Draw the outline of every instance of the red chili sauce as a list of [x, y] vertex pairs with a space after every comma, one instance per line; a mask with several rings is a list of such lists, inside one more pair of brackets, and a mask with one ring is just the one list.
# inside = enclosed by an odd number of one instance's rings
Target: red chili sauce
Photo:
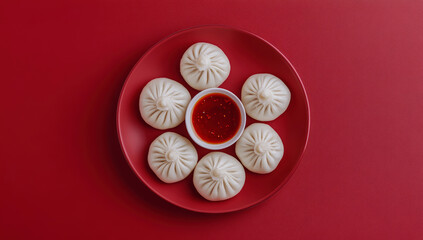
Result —
[[198, 137], [204, 141], [211, 144], [221, 144], [233, 138], [239, 129], [241, 124], [241, 116], [240, 111], [236, 103], [229, 97], [220, 93], [212, 93], [204, 96], [196, 103], [193, 109], [192, 120], [193, 127]]

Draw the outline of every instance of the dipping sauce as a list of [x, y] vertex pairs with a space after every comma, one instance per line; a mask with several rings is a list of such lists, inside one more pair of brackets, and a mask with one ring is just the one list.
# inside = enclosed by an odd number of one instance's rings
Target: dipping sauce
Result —
[[194, 105], [192, 115], [192, 123], [194, 130], [199, 138], [208, 143], [213, 144], [220, 144], [228, 141], [235, 136], [241, 125], [241, 113], [236, 103], [229, 97], [220, 93], [211, 93], [204, 96]]

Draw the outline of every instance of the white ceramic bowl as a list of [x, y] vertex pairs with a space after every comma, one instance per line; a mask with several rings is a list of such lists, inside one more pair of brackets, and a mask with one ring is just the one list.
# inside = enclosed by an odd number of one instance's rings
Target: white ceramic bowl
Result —
[[[207, 149], [216, 150], [227, 148], [233, 144], [239, 139], [243, 132], [246, 124], [246, 113], [243, 105], [239, 98], [234, 94], [226, 89], [218, 88], [210, 88], [200, 92], [192, 99], [187, 108], [185, 118], [185, 122], [187, 130], [190, 136], [194, 142], [198, 144], [198, 145]], [[240, 111], [241, 123], [240, 127], [237, 132], [232, 138], [225, 142], [217, 144], [213, 144], [206, 142], [199, 137], [196, 132], [192, 124], [192, 115], [193, 109], [197, 102], [204, 96], [213, 93], [218, 93], [223, 94], [231, 98], [235, 102], [238, 107]]]

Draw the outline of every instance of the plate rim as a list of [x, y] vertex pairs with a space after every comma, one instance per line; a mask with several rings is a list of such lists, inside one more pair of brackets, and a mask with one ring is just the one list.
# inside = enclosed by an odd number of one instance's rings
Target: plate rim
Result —
[[[310, 106], [308, 96], [302, 80], [300, 76], [292, 64], [282, 52], [271, 43], [259, 36], [249, 31], [228, 25], [219, 25], [212, 24], [208, 25], [200, 25], [182, 29], [165, 36], [145, 51], [137, 61], [128, 74], [125, 79], [120, 92], [116, 112], [116, 128], [120, 147], [124, 155], [126, 162], [141, 182], [147, 186], [152, 191], [167, 202], [184, 209], [195, 212], [206, 213], [228, 213], [250, 208], [261, 203], [275, 195], [291, 178], [298, 168], [302, 160], [303, 156], [308, 144], [309, 139], [311, 122], [310, 111]], [[247, 205], [224, 210], [207, 210], [194, 208], [177, 203], [166, 197], [149, 185], [141, 175], [137, 172], [135, 167], [129, 159], [128, 154], [123, 142], [122, 132], [120, 128], [121, 121], [120, 116], [123, 94], [127, 87], [129, 78], [131, 77], [134, 71], [143, 59], [146, 56], [165, 41], [187, 32], [199, 30], [208, 28], [220, 28], [238, 31], [259, 39], [271, 47], [288, 63], [288, 67], [292, 70], [298, 79], [304, 96], [305, 98], [307, 118], [307, 128], [305, 140], [305, 143], [302, 149], [299, 157], [292, 169], [281, 183], [273, 190], [271, 192]]]

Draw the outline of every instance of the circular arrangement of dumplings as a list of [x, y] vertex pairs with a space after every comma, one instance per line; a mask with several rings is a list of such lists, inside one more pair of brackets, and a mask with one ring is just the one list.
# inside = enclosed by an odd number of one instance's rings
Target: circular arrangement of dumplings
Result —
[[194, 176], [193, 181], [195, 187], [200, 194], [202, 196], [208, 200], [213, 201], [219, 201], [228, 199], [234, 196], [240, 192], [245, 182], [245, 172], [243, 167], [237, 159], [225, 153], [219, 152], [213, 152], [206, 155], [199, 161], [197, 166], [194, 171]]
[[150, 81], [143, 89], [140, 95], [139, 102], [139, 107], [141, 115], [145, 122], [156, 129], [167, 129], [175, 127], [184, 121], [186, 109], [191, 99], [191, 97], [187, 89], [181, 84], [173, 80], [166, 78], [157, 78]]
[[198, 160], [197, 152], [195, 148], [188, 139], [178, 134], [171, 132], [167, 132], [162, 134], [151, 143], [148, 154], [148, 162], [150, 167], [157, 176], [160, 179], [164, 182], [169, 183], [177, 182], [187, 177], [192, 171], [196, 165]]
[[260, 121], [272, 121], [281, 115], [287, 108], [289, 104], [291, 96], [289, 89], [283, 82], [282, 80], [271, 74], [256, 74], [249, 77], [243, 85], [241, 97], [243, 104], [248, 115], [253, 118]]
[[247, 127], [236, 144], [236, 154], [246, 168], [253, 172], [263, 174], [272, 172], [278, 165], [283, 156], [284, 150], [283, 143], [276, 131], [273, 128], [266, 124], [259, 123], [255, 123]]
[[[200, 195], [209, 201], [222, 201], [233, 197], [239, 193], [244, 185], [246, 177], [244, 167], [253, 173], [265, 174], [274, 171], [282, 159], [284, 152], [283, 142], [277, 133], [271, 126], [261, 123], [255, 123], [247, 127], [237, 142], [235, 148], [236, 155], [239, 160], [223, 152], [212, 152], [206, 155], [199, 161], [196, 149], [188, 139], [176, 133], [166, 132], [157, 137], [150, 145], [148, 156], [148, 164], [156, 176], [165, 183], [173, 183], [183, 180], [193, 172], [193, 184]], [[142, 89], [139, 100], [139, 110], [144, 121], [154, 128], [163, 130], [175, 127], [184, 121], [186, 109], [191, 99], [190, 93], [182, 84], [167, 78], [157, 78], [152, 80]], [[231, 68], [228, 58], [220, 48], [212, 44], [201, 42], [192, 45], [185, 51], [180, 62], [180, 73], [187, 83], [195, 89], [200, 90], [219, 86], [228, 78]], [[289, 90], [282, 80], [271, 74], [254, 74], [247, 79], [242, 88], [241, 98], [247, 114], [252, 118], [259, 121], [272, 121], [281, 115], [287, 108], [290, 102], [291, 95]]]
[[212, 44], [201, 42], [189, 47], [183, 55], [180, 64], [180, 71], [182, 76], [190, 86], [197, 90], [203, 90], [208, 88], [217, 87], [225, 81], [229, 75], [230, 71], [230, 64], [228, 59], [224, 52], [218, 47]]

